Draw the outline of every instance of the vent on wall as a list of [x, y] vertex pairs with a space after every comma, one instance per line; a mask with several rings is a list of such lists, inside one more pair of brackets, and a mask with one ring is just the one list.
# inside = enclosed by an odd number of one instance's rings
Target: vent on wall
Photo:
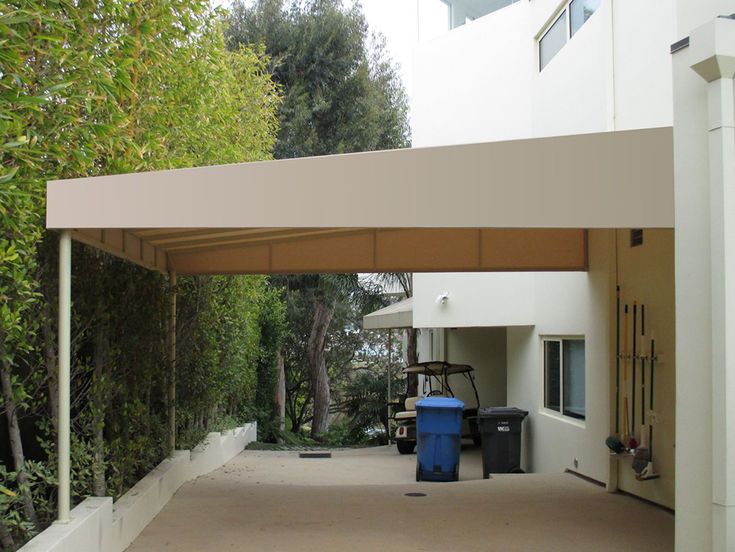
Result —
[[643, 243], [643, 229], [632, 229], [630, 232], [630, 246], [632, 247], [641, 246]]

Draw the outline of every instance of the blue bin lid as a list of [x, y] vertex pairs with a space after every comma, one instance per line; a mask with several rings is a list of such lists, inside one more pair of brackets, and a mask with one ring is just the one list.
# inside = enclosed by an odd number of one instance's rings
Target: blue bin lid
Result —
[[426, 397], [416, 402], [416, 408], [441, 408], [464, 409], [464, 403], [458, 399], [450, 397]]

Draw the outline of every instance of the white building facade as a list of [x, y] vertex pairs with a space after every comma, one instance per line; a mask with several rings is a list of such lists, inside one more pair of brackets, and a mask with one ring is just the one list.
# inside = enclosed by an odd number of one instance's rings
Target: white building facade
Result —
[[[650, 3], [633, 0], [459, 0], [447, 3], [449, 32], [418, 45], [414, 58], [412, 119], [414, 147], [495, 141], [674, 126], [677, 189], [676, 230], [650, 228], [638, 233], [629, 228], [588, 230], [588, 271], [561, 273], [414, 274], [413, 326], [421, 329], [419, 360], [441, 359], [475, 365], [482, 406], [512, 405], [530, 411], [524, 426], [524, 468], [537, 473], [570, 470], [677, 511], [676, 550], [735, 550], [735, 463], [735, 442], [724, 437], [735, 422], [735, 403], [724, 390], [718, 403], [717, 387], [733, 391], [733, 371], [722, 368], [718, 385], [716, 364], [705, 354], [726, 348], [727, 332], [714, 332], [712, 351], [703, 350], [718, 301], [709, 286], [720, 269], [708, 254], [710, 208], [689, 182], [707, 178], [707, 83], [682, 58], [693, 55], [683, 43], [671, 47], [700, 26], [735, 11], [735, 5], [725, 1], [662, 0]], [[632, 312], [635, 305], [640, 333], [640, 305], [645, 305], [645, 337], [637, 340], [636, 418], [628, 421], [639, 439], [647, 437], [643, 424], [653, 426], [654, 462], [659, 479], [637, 481], [630, 456], [611, 456], [604, 442], [623, 421], [623, 395], [628, 395], [628, 416], [633, 408], [632, 359], [618, 358], [632, 349]], [[584, 368], [559, 369], [561, 393], [570, 404], [568, 409], [549, 400], [549, 351], [558, 346]], [[650, 408], [650, 338], [656, 341], [655, 408]], [[675, 250], [696, 258], [698, 269], [675, 266]], [[702, 338], [690, 347], [682, 332]], [[450, 298], [443, 304], [434, 300], [443, 292]], [[700, 100], [699, 109], [692, 113], [692, 98]], [[629, 386], [624, 392], [623, 372], [628, 372]], [[621, 312], [617, 332], [617, 289]], [[702, 156], [693, 162], [693, 149]], [[621, 388], [616, 391], [618, 369]], [[649, 382], [641, 382], [642, 369]], [[629, 309], [627, 326], [623, 311]]]

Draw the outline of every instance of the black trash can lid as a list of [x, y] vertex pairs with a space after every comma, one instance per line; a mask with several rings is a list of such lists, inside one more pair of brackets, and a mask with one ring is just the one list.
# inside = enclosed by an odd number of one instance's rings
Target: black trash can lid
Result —
[[483, 407], [478, 410], [478, 418], [518, 418], [523, 419], [528, 415], [527, 411], [519, 409], [515, 407]]

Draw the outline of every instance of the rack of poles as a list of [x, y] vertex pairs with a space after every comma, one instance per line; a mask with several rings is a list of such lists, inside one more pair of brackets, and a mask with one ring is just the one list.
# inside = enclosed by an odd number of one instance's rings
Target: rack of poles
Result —
[[[654, 404], [654, 371], [657, 360], [655, 341], [652, 336], [647, 338], [646, 327], [646, 308], [644, 304], [633, 301], [632, 305], [622, 303], [619, 285], [616, 289], [616, 356], [615, 407], [615, 433], [606, 439], [606, 445], [615, 455], [628, 454], [633, 455], [633, 468], [637, 480], [644, 481], [658, 478], [653, 466]], [[638, 367], [640, 370], [640, 433], [636, 431], [637, 421], [636, 417], [638, 401]], [[650, 353], [645, 355], [646, 340], [650, 340]], [[631, 369], [631, 382], [628, 381], [628, 365], [629, 361]], [[648, 410], [646, 406], [646, 391], [648, 391]], [[622, 341], [621, 338], [621, 308], [622, 312]], [[646, 379], [646, 370], [650, 375]], [[632, 314], [632, 321], [628, 320]]]

